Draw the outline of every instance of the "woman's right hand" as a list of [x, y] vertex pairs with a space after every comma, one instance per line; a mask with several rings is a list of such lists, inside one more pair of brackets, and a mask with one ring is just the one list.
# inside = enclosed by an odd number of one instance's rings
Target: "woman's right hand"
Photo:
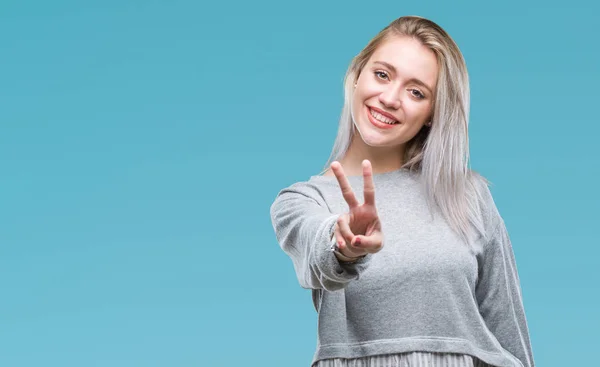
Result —
[[335, 226], [335, 235], [339, 250], [344, 256], [351, 257], [356, 257], [380, 251], [383, 246], [383, 235], [381, 225], [375, 205], [375, 195], [371, 164], [367, 159], [362, 162], [364, 185], [364, 203], [360, 206], [357, 200], [340, 163], [336, 161], [332, 162], [330, 166], [338, 181], [343, 196], [349, 207], [349, 212], [341, 215], [338, 219]]

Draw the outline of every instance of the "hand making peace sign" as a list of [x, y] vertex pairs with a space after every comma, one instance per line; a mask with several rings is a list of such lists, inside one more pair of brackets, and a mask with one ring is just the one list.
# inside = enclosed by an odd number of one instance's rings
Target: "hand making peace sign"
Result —
[[338, 181], [343, 196], [349, 207], [349, 212], [341, 215], [338, 219], [335, 226], [335, 235], [339, 250], [344, 255], [348, 257], [355, 257], [380, 251], [383, 246], [383, 237], [381, 225], [375, 205], [375, 194], [371, 163], [367, 160], [362, 161], [364, 184], [364, 203], [360, 206], [357, 200], [340, 163], [336, 161], [332, 162], [330, 166]]

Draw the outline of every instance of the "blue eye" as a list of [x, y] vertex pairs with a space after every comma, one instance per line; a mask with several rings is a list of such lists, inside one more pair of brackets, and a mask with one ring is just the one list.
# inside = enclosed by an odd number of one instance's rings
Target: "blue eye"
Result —
[[380, 78], [383, 78], [379, 75], [384, 75], [387, 79], [387, 74], [385, 72], [381, 71], [375, 71], [374, 74]]
[[420, 99], [424, 99], [425, 97], [419, 90], [415, 89], [411, 89], [411, 91], [419, 93], [417, 95], [413, 94], [414, 95], [418, 98]]

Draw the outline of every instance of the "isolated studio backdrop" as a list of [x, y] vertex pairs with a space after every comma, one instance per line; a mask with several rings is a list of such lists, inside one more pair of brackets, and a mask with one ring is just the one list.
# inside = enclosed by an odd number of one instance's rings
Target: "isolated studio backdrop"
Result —
[[0, 366], [294, 366], [307, 367], [315, 347], [316, 317], [308, 290], [299, 288], [290, 259], [278, 247], [269, 218], [269, 206], [279, 189], [319, 172], [329, 155], [342, 105], [342, 78], [351, 58], [385, 25], [401, 15], [419, 15], [436, 21], [453, 36], [466, 58], [471, 80], [470, 150], [472, 167], [494, 182], [491, 190], [509, 231], [516, 256], [536, 364], [547, 367], [588, 365], [598, 342], [600, 298], [597, 267], [600, 194], [597, 107], [600, 58], [597, 43], [598, 12], [588, 2], [504, 2], [496, 4], [379, 1], [291, 2], [99, 1], [3, 2], [0, 6], [0, 188]]

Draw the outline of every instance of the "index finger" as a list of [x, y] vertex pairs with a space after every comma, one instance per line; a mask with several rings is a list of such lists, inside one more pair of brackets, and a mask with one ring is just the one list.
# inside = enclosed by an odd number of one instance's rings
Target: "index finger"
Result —
[[351, 209], [359, 205], [359, 204], [350, 185], [348, 180], [343, 171], [343, 169], [340, 163], [336, 161], [331, 163], [331, 167], [337, 179], [342, 192], [344, 198], [348, 204], [350, 209]]

